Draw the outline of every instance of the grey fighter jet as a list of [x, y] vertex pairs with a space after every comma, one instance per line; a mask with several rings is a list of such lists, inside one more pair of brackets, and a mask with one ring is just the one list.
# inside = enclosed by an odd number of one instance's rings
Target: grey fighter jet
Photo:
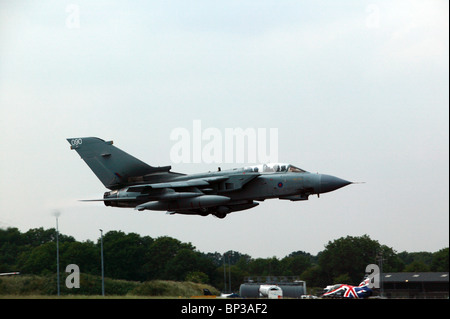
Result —
[[223, 219], [228, 213], [249, 209], [258, 205], [260, 201], [273, 198], [294, 201], [307, 200], [310, 195], [330, 192], [350, 184], [351, 182], [329, 175], [311, 173], [290, 164], [275, 163], [225, 170], [196, 174], [184, 174], [171, 172], [171, 166], [153, 167], [143, 162], [114, 146], [112, 141], [106, 141], [94, 137], [68, 138], [71, 148], [77, 152], [109, 191], [105, 192], [103, 198], [87, 201], [102, 201], [107, 206], [133, 208], [140, 211], [147, 210], [166, 211], [171, 214], [182, 214], [206, 216], [210, 214]]

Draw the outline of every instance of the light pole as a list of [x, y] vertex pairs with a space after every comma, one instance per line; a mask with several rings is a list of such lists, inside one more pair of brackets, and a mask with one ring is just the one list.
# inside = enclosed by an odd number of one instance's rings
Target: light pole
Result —
[[380, 296], [383, 297], [384, 297], [383, 277], [383, 261], [387, 260], [383, 258], [383, 250], [380, 250], [380, 251], [377, 256], [380, 266], [379, 265], [380, 271]]
[[59, 212], [54, 212], [54, 216], [56, 217], [56, 246], [57, 264], [57, 295], [60, 296], [60, 283], [59, 258], [59, 237], [58, 222], [58, 218], [60, 214]]
[[99, 229], [101, 234], [101, 267], [102, 285], [102, 296], [106, 295], [105, 294], [104, 283], [104, 269], [103, 252], [103, 230], [101, 229]]
[[230, 257], [231, 252], [228, 256], [229, 268], [229, 289], [230, 293], [232, 293], [231, 282], [231, 255]]
[[227, 288], [226, 275], [226, 271], [225, 256], [225, 252], [223, 255], [223, 259], [224, 275], [224, 293], [227, 293]]

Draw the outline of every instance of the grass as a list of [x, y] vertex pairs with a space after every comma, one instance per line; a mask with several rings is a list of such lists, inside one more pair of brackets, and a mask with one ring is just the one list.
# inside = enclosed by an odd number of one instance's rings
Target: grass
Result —
[[40, 299], [38, 300], [46, 299], [50, 300], [57, 299], [65, 300], [74, 299], [100, 299], [98, 300], [105, 299], [131, 299], [129, 300], [138, 299], [155, 299], [153, 300], [162, 299], [190, 299], [190, 297], [184, 297], [178, 296], [180, 297], [170, 296], [149, 296], [127, 295], [108, 295], [104, 296], [98, 295], [63, 295], [59, 296], [53, 295], [0, 295], [0, 299]]
[[83, 299], [87, 298], [91, 299], [112, 299], [116, 298], [125, 299], [138, 299], [147, 298], [151, 299], [188, 298], [192, 296], [202, 296], [205, 288], [211, 291], [212, 295], [220, 295], [219, 291], [210, 285], [190, 282], [181, 282], [160, 280], [156, 280], [144, 282], [137, 282], [105, 278], [105, 290], [106, 296], [101, 296], [101, 278], [97, 276], [87, 275], [81, 276], [80, 281], [80, 288], [69, 289], [65, 287], [65, 282], [62, 278], [60, 287], [61, 295], [57, 296], [56, 276], [47, 276], [19, 275], [21, 276], [0, 277], [0, 298], [5, 299], [52, 299], [56, 298], [67, 299]]

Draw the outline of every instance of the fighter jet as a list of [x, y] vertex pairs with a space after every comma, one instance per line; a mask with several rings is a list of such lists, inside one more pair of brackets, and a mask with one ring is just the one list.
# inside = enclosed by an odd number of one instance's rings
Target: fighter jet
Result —
[[354, 286], [346, 284], [339, 284], [327, 286], [324, 290], [324, 294], [320, 297], [325, 298], [350, 298], [363, 299], [372, 296], [373, 291], [370, 287], [370, 279], [366, 278], [358, 286]]
[[278, 198], [284, 200], [297, 201], [308, 200], [309, 195], [331, 192], [352, 183], [330, 175], [311, 173], [290, 164], [282, 163], [272, 163], [227, 170], [220, 170], [197, 174], [184, 174], [171, 172], [171, 166], [154, 167], [143, 162], [114, 146], [112, 141], [107, 141], [94, 137], [84, 137], [82, 138], [67, 138], [71, 149], [75, 150], [109, 191], [105, 192], [102, 199], [86, 200], [90, 201], [102, 201], [107, 206], [133, 208], [139, 211], [147, 210], [166, 211], [170, 214], [181, 214], [206, 216], [211, 214], [219, 218], [225, 218], [229, 213], [253, 208], [266, 199]]

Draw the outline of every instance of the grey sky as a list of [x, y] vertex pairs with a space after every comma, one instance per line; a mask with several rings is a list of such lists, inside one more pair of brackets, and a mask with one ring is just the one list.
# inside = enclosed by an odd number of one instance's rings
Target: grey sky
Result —
[[[284, 256], [293, 251], [302, 250], [315, 254], [329, 241], [346, 235], [359, 236], [364, 234], [399, 251], [435, 251], [449, 245], [449, 31], [448, 1], [231, 1], [219, 2], [203, 1], [14, 1], [0, 1], [0, 227], [15, 226], [23, 231], [38, 227], [54, 227], [54, 209], [61, 210], [60, 231], [79, 240], [98, 239], [99, 230], [119, 230], [157, 237], [165, 235], [189, 242], [204, 252], [236, 250], [254, 257]], [[278, 128], [278, 158], [312, 172], [331, 174], [348, 180], [365, 181], [302, 203], [270, 200], [251, 210], [231, 214], [223, 220], [211, 217], [185, 216], [109, 208], [96, 203], [81, 203], [76, 200], [101, 197], [105, 189], [77, 154], [69, 149], [66, 137], [96, 136], [114, 142], [116, 146], [152, 165], [172, 165], [172, 171], [191, 173], [217, 169], [217, 164], [175, 164], [170, 161], [171, 131], [180, 127], [192, 130], [193, 120], [201, 120], [202, 128]], [[230, 168], [243, 164], [225, 164], [221, 167]]]

